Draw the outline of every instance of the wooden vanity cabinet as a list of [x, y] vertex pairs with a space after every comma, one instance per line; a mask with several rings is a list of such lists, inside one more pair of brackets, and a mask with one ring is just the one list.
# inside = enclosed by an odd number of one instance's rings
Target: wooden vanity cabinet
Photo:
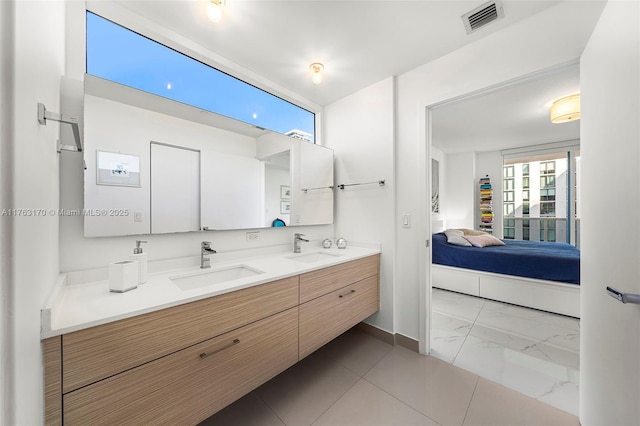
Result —
[[301, 359], [307, 356], [347, 330], [379, 310], [378, 276], [376, 275], [342, 288], [306, 303], [299, 305], [299, 355]]
[[379, 255], [375, 255], [364, 258], [329, 267], [300, 275], [300, 303], [304, 303], [359, 281], [366, 278], [379, 274]]
[[197, 424], [270, 379], [379, 309], [379, 254], [320, 270], [97, 326], [43, 340], [43, 353], [45, 372], [45, 419], [47, 424], [119, 424]]
[[64, 395], [64, 424], [85, 425], [196, 424], [215, 413], [294, 364], [298, 361], [298, 315], [296, 307], [146, 364]]
[[300, 360], [305, 357], [347, 330], [379, 310], [379, 255], [376, 255], [301, 275], [300, 279], [299, 338]]
[[149, 313], [63, 335], [62, 340], [63, 366], [63, 392], [65, 393], [185, 348], [289, 308], [298, 306], [298, 277], [292, 277]]

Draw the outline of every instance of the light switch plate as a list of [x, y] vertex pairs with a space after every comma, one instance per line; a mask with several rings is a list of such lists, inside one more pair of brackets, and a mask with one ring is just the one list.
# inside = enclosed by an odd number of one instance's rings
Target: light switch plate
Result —
[[410, 228], [411, 226], [411, 216], [408, 214], [403, 214], [402, 217], [402, 227], [406, 228]]

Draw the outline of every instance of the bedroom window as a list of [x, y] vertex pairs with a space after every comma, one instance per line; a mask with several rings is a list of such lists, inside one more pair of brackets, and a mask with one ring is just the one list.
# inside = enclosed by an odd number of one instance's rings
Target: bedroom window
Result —
[[579, 162], [579, 153], [577, 141], [573, 141], [562, 147], [563, 143], [555, 144], [559, 149], [531, 147], [503, 151], [503, 238], [508, 239], [536, 240], [554, 242], [569, 242], [576, 245], [579, 243], [579, 225], [578, 212], [579, 174], [575, 167]]

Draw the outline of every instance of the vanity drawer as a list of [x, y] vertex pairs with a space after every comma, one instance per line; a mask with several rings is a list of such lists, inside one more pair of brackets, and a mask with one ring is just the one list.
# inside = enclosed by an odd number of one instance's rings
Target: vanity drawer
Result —
[[357, 260], [300, 275], [300, 303], [303, 303], [336, 290], [345, 286], [362, 280], [368, 277], [379, 274], [379, 255], [376, 255]]
[[131, 424], [195, 424], [205, 419], [297, 362], [298, 358], [298, 308], [293, 308], [162, 358], [64, 395], [64, 424], [120, 425]]
[[359, 282], [310, 301], [299, 306], [299, 347], [300, 359], [305, 357], [353, 326], [369, 316], [379, 310], [379, 278], [377, 274]]
[[73, 390], [198, 343], [298, 305], [298, 277], [292, 277], [241, 290], [118, 321], [63, 335], [62, 341], [63, 385], [63, 394]]

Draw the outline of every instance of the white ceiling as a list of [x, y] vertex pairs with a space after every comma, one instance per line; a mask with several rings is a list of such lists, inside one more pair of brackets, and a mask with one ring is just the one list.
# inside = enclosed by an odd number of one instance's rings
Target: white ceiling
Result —
[[[390, 76], [407, 72], [477, 40], [563, 2], [570, 4], [575, 17], [590, 16], [601, 9], [593, 7], [597, 0], [503, 0], [504, 18], [489, 24], [470, 35], [466, 33], [460, 16], [483, 4], [485, 0], [243, 0], [228, 0], [222, 22], [215, 24], [207, 19], [205, 10], [206, 0], [115, 0], [114, 4], [120, 5], [132, 15], [140, 15], [217, 55], [218, 59], [263, 77], [288, 91], [321, 105], [326, 105]], [[433, 129], [434, 145], [446, 153], [496, 150], [579, 138], [579, 122], [552, 125], [547, 114], [550, 100], [579, 91], [579, 68], [576, 64], [512, 84], [508, 87], [441, 106], [433, 111]], [[325, 80], [320, 86], [312, 83], [308, 67], [311, 62], [322, 62], [328, 71]]]
[[492, 151], [568, 140], [579, 139], [579, 121], [557, 124], [550, 123], [549, 109], [551, 101], [568, 94], [579, 92], [579, 66], [577, 64], [559, 69], [500, 88], [443, 105], [432, 109], [432, 135], [433, 145], [445, 153]]
[[[228, 0], [223, 21], [216, 25], [207, 19], [205, 11], [205, 0], [167, 0], [159, 1], [137, 0], [119, 0], [119, 4], [193, 41], [231, 61], [321, 105], [325, 105], [388, 77], [406, 72], [476, 40], [559, 3], [555, 0], [503, 0], [504, 18], [489, 24], [470, 35], [466, 34], [461, 17], [465, 13], [483, 4], [484, 0], [437, 1], [433, 0], [388, 0], [384, 1], [348, 0], [339, 1], [323, 0]], [[322, 62], [326, 68], [326, 79], [321, 85], [314, 85], [311, 81], [308, 67], [313, 62]]]

